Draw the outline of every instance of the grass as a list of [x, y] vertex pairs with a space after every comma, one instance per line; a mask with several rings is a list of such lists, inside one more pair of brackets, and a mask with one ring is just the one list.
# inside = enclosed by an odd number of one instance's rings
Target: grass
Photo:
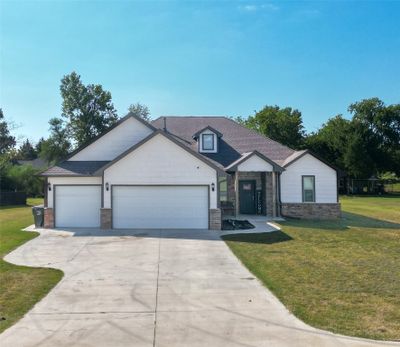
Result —
[[232, 235], [223, 237], [235, 254], [255, 276], [259, 278], [296, 316], [312, 326], [346, 335], [385, 340], [400, 340], [400, 197], [342, 197], [343, 220], [338, 221], [311, 221], [289, 220], [280, 224], [282, 230], [273, 233]]
[[42, 203], [42, 199], [28, 199], [28, 206], [9, 206], [0, 208], [0, 333], [16, 322], [55, 286], [63, 276], [62, 271], [48, 268], [35, 268], [22, 266], [18, 266], [8, 263], [2, 259], [5, 255], [24, 243], [38, 236], [38, 233], [21, 231], [21, 229], [33, 223], [33, 218], [30, 206]]

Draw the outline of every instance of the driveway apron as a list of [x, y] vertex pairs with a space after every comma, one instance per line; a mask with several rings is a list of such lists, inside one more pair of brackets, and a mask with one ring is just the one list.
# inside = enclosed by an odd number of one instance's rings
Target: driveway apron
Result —
[[91, 346], [96, 347], [143, 346], [181, 347], [209, 346], [277, 347], [284, 346], [353, 346], [364, 347], [396, 345], [400, 344], [378, 342], [336, 335], [310, 327], [296, 318], [242, 265], [216, 233], [206, 230], [178, 230], [104, 231], [88, 230], [42, 231], [40, 236], [7, 255], [6, 260], [15, 264], [58, 268], [64, 271], [65, 275], [59, 284], [22, 319], [0, 335], [0, 347], [49, 346]]

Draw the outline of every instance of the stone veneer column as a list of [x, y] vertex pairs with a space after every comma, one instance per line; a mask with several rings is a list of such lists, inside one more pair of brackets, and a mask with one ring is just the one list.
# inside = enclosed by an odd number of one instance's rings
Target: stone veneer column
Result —
[[266, 186], [265, 197], [266, 215], [270, 217], [273, 216], [273, 191], [272, 176], [272, 172], [266, 172], [266, 180], [265, 184]]
[[222, 220], [221, 209], [210, 209], [209, 212], [209, 229], [214, 230], [221, 230], [222, 226]]
[[101, 229], [107, 230], [112, 229], [112, 209], [108, 208], [101, 208], [100, 211], [101, 225]]
[[45, 208], [44, 209], [44, 228], [54, 228], [54, 215], [53, 208], [49, 208], [47, 207]]

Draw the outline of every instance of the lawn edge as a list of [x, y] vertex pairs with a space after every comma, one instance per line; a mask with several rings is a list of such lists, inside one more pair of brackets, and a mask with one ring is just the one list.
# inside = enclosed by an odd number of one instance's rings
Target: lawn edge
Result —
[[19, 230], [24, 232], [33, 234], [34, 236], [30, 239], [25, 241], [13, 248], [1, 258], [1, 262], [2, 261], [13, 266], [21, 268], [42, 269], [47, 270], [54, 271], [58, 272], [61, 276], [57, 282], [45, 293], [39, 297], [37, 301], [33, 303], [31, 307], [25, 312], [16, 320], [11, 324], [3, 328], [0, 327], [0, 334], [4, 333], [8, 329], [20, 321], [28, 313], [34, 308], [34, 306], [44, 299], [57, 285], [61, 282], [65, 275], [64, 271], [58, 268], [48, 267], [39, 267], [23, 265], [16, 264], [5, 260], [7, 256], [20, 247], [32, 241], [41, 235], [40, 231], [25, 230], [31, 226], [31, 225], [28, 226]]
[[[333, 335], [339, 338], [348, 339], [352, 340], [365, 342], [370, 343], [380, 343], [385, 344], [389, 346], [400, 346], [400, 340], [379, 340], [361, 336], [345, 335], [328, 330], [313, 326], [305, 321], [289, 309], [285, 304], [273, 290], [257, 276], [254, 272], [249, 269], [235, 253], [228, 244], [224, 237], [232, 235], [252, 235], [256, 234], [269, 233], [267, 232], [256, 232], [254, 233], [228, 234], [221, 235], [220, 237], [230, 251], [241, 264], [256, 278], [259, 283], [271, 293], [276, 300], [280, 302], [289, 313], [304, 324], [310, 328], [324, 333], [328, 335]], [[282, 229], [280, 225], [276, 225], [280, 228], [275, 231], [281, 231]], [[275, 228], [275, 225], [271, 223], [267, 224], [272, 224]]]

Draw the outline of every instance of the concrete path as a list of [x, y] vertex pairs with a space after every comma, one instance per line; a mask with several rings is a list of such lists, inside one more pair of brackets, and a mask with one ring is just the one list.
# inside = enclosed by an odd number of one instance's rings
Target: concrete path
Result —
[[256, 347], [269, 346], [353, 346], [366, 347], [392, 345], [388, 343], [377, 343], [365, 340], [342, 337], [309, 327], [290, 314], [281, 303], [248, 272], [215, 233], [208, 231], [168, 231], [162, 230], [137, 232], [76, 230], [72, 232], [52, 231], [43, 231], [39, 237], [27, 243], [7, 256], [6, 260], [15, 264], [61, 268], [66, 274], [59, 284], [20, 321], [0, 335], [0, 347], [44, 346], [59, 347], [67, 346], [100, 347], [136, 346], [188, 347], [205, 346], [209, 347], [228, 346]]

